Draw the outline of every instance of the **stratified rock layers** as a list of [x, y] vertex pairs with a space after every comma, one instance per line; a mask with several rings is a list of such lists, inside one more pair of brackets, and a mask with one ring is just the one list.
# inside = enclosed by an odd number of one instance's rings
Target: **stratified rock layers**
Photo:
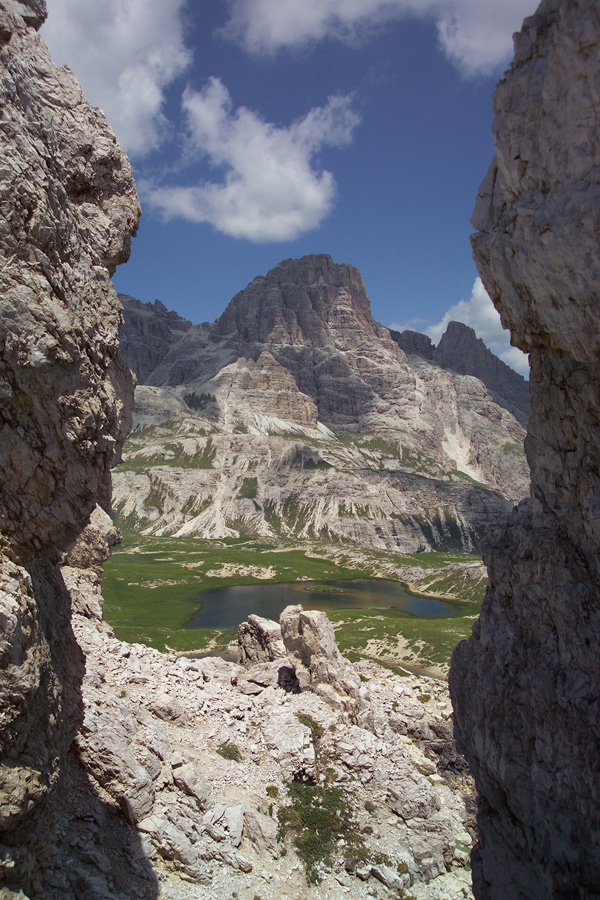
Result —
[[567, 3], [545, 0], [517, 37], [515, 62], [494, 95], [496, 158], [480, 190], [473, 221], [479, 232], [473, 239], [475, 257], [484, 283], [518, 347], [532, 355], [531, 412], [526, 448], [531, 474], [531, 497], [517, 508], [506, 526], [493, 532], [485, 554], [491, 584], [471, 640], [459, 644], [452, 661], [451, 680], [457, 735], [468, 756], [478, 786], [480, 842], [473, 856], [474, 889], [479, 900], [600, 897], [600, 663], [597, 650], [600, 631], [599, 587], [600, 489], [598, 450], [600, 443], [600, 306], [597, 293], [600, 280], [600, 137], [598, 133], [600, 14], [596, 0]]
[[58, 566], [59, 554], [73, 544], [97, 502], [106, 505], [110, 502], [110, 467], [120, 449], [132, 399], [132, 380], [117, 351], [120, 307], [109, 279], [116, 266], [128, 258], [130, 237], [137, 227], [139, 206], [128, 160], [101, 113], [88, 106], [70, 71], [55, 67], [36, 31], [46, 16], [44, 0], [0, 3], [0, 90], [3, 126], [0, 136], [0, 347], [0, 716], [0, 883], [21, 887], [32, 896], [49, 896], [40, 881], [40, 863], [45, 857], [51, 808], [47, 802], [60, 777], [66, 752], [82, 719], [81, 686], [84, 659], [73, 637], [70, 620], [70, 598]]

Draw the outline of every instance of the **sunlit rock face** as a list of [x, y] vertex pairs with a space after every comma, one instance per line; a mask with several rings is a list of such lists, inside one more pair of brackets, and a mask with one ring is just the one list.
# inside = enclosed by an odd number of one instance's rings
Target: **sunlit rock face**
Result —
[[[263, 538], [300, 537], [410, 553], [427, 549], [474, 550], [487, 524], [504, 521], [513, 501], [520, 501], [528, 489], [528, 472], [523, 450], [524, 429], [499, 391], [492, 392], [477, 375], [477, 353], [485, 359], [488, 372], [504, 365], [489, 353], [466, 325], [467, 341], [446, 339], [448, 368], [421, 356], [429, 340], [424, 334], [405, 344], [373, 319], [362, 276], [353, 265], [334, 262], [329, 255], [315, 254], [282, 262], [238, 293], [215, 322], [190, 327], [175, 343], [162, 310], [147, 304], [141, 322], [138, 308], [125, 303], [126, 340], [122, 340], [123, 354], [133, 368], [141, 357], [135, 350], [147, 334], [163, 335], [161, 361], [136, 391], [135, 431], [126, 449], [126, 466], [115, 472], [113, 505], [128, 527], [145, 534], [219, 538], [253, 534]], [[459, 365], [472, 361], [467, 375]], [[523, 389], [524, 379], [512, 373]]]
[[516, 38], [515, 62], [494, 93], [496, 158], [479, 192], [473, 222], [478, 231], [473, 240], [475, 258], [485, 285], [518, 347], [531, 354], [531, 411], [526, 448], [531, 474], [531, 497], [517, 508], [506, 526], [492, 533], [485, 554], [491, 585], [471, 640], [458, 646], [452, 662], [451, 683], [458, 737], [467, 753], [479, 790], [480, 842], [473, 856], [475, 894], [479, 899], [597, 897], [600, 880], [600, 832], [598, 758], [600, 743], [599, 583], [600, 497], [598, 450], [600, 443], [600, 254], [600, 136], [597, 129], [600, 106], [600, 9], [592, 0], [569, 3], [546, 0]]
[[43, 0], [0, 1], [0, 86], [3, 125], [0, 135], [0, 347], [0, 657], [0, 884], [14, 884], [37, 896], [46, 896], [39, 882], [39, 860], [47, 843], [51, 806], [47, 801], [59, 781], [64, 755], [80, 723], [83, 657], [74, 640], [70, 622], [70, 599], [58, 567], [59, 555], [73, 544], [97, 502], [108, 506], [111, 489], [110, 470], [126, 432], [132, 396], [131, 376], [117, 353], [120, 307], [109, 279], [117, 264], [128, 258], [130, 237], [137, 227], [139, 207], [129, 163], [100, 111], [89, 107], [69, 70], [55, 67], [36, 31], [47, 15]]

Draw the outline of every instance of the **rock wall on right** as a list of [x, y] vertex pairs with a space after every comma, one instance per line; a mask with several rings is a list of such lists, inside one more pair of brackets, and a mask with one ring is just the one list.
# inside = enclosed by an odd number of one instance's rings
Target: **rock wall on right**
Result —
[[514, 511], [507, 524], [491, 531], [484, 553], [490, 580], [480, 619], [470, 639], [456, 647], [450, 675], [456, 736], [468, 759], [477, 783], [479, 842], [472, 855], [474, 890], [477, 900], [568, 900], [600, 897], [600, 370], [600, 8], [596, 0], [544, 0], [515, 38], [515, 60], [494, 94], [495, 158], [478, 194], [472, 222], [477, 231], [472, 240], [479, 273], [516, 345], [531, 356], [531, 410], [525, 449], [531, 471], [531, 494]]

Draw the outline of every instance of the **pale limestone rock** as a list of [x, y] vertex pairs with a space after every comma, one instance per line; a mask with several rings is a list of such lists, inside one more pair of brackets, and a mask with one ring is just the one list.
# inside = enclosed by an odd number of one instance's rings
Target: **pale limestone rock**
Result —
[[203, 775], [199, 766], [195, 761], [190, 761], [174, 770], [173, 777], [175, 784], [188, 795], [194, 798], [200, 809], [206, 809], [210, 802], [211, 796], [211, 791], [210, 786]]
[[303, 610], [302, 606], [287, 606], [280, 616], [281, 631], [285, 648], [294, 667], [301, 689], [309, 688], [315, 691], [330, 705], [356, 712], [361, 702], [359, 694], [361, 686], [360, 678], [354, 666], [341, 655], [337, 646], [333, 626], [324, 612], [312, 610]]
[[[42, 0], [0, 3], [0, 90], [3, 108], [0, 236], [0, 479], [1, 606], [5, 619], [0, 680], [3, 727], [0, 742], [0, 806], [4, 813], [0, 829], [2, 882], [38, 896], [51, 897], [52, 884], [43, 882], [54, 834], [53, 819], [64, 796], [56, 789], [65, 770], [67, 750], [82, 719], [80, 687], [84, 663], [70, 628], [70, 597], [57, 563], [61, 553], [71, 548], [97, 503], [109, 506], [111, 489], [110, 472], [128, 427], [133, 385], [118, 352], [119, 304], [109, 279], [117, 264], [128, 258], [130, 237], [137, 227], [139, 208], [130, 166], [101, 112], [88, 106], [70, 70], [55, 67], [36, 31], [46, 16]], [[56, 891], [63, 890], [61, 876], [55, 873]]]
[[166, 693], [162, 693], [150, 704], [149, 708], [153, 713], [163, 720], [172, 722], [183, 721], [187, 718], [187, 712], [180, 702], [170, 694]]
[[[235, 537], [243, 530], [265, 537], [296, 535], [412, 552], [427, 548], [474, 549], [487, 523], [500, 521], [510, 510], [509, 501], [519, 501], [529, 487], [522, 443], [524, 431], [500, 396], [506, 382], [500, 362], [484, 355], [495, 385], [494, 397], [479, 378], [453, 372], [418, 356], [407, 357], [386, 329], [373, 320], [361, 275], [354, 267], [335, 263], [327, 255], [311, 255], [299, 260], [287, 260], [237, 294], [217, 322], [193, 327], [174, 345], [140, 391], [135, 423], [153, 428], [133, 440], [128, 460], [137, 470], [117, 473], [115, 501], [120, 513], [146, 533]], [[181, 465], [143, 464], [158, 457]]]
[[247, 622], [241, 623], [238, 628], [238, 662], [243, 665], [253, 665], [258, 662], [268, 662], [285, 658], [286, 650], [281, 637], [281, 629], [279, 623], [256, 615], [250, 615]]
[[455, 711], [456, 733], [467, 754], [477, 783], [480, 836], [472, 856], [474, 889], [477, 900], [545, 900], [550, 897], [597, 898], [600, 881], [598, 734], [600, 683], [597, 643], [600, 627], [597, 602], [600, 484], [596, 470], [600, 435], [600, 358], [598, 286], [600, 279], [600, 139], [597, 126], [600, 107], [600, 10], [593, 0], [566, 3], [545, 0], [515, 38], [515, 61], [494, 95], [495, 160], [479, 192], [473, 222], [478, 231], [473, 240], [475, 258], [486, 287], [511, 332], [513, 343], [532, 356], [531, 411], [526, 448], [531, 471], [531, 496], [517, 508], [506, 527], [493, 530], [484, 554], [491, 584], [472, 638], [455, 650], [450, 681]]
[[276, 838], [277, 830], [276, 824], [272, 817], [254, 811], [246, 812], [244, 821], [245, 823], [245, 834], [256, 847], [261, 856], [268, 852], [275, 860], [279, 855], [278, 843]]
[[62, 572], [65, 583], [71, 596], [73, 611], [99, 621], [103, 620], [102, 574], [102, 564], [109, 558], [113, 546], [121, 543], [121, 536], [108, 514], [98, 505], [93, 511], [87, 524], [74, 546], [63, 558]]
[[411, 876], [407, 873], [399, 874], [389, 866], [383, 865], [371, 866], [371, 874], [378, 880], [388, 888], [401, 891], [410, 886], [411, 882]]

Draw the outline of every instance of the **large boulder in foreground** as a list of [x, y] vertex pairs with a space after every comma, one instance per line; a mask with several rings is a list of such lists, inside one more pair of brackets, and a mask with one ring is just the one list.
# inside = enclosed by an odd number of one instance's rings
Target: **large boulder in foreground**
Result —
[[546, 900], [550, 898], [598, 898], [600, 881], [600, 658], [598, 654], [600, 559], [600, 479], [597, 472], [600, 437], [600, 259], [598, 237], [600, 233], [600, 67], [600, 11], [596, 0], [545, 0], [516, 37], [515, 61], [494, 95], [496, 157], [479, 193], [473, 221], [478, 231], [472, 242], [481, 277], [516, 345], [531, 355], [531, 411], [526, 448], [531, 474], [531, 496], [516, 509], [506, 527], [494, 529], [484, 553], [490, 576], [488, 592], [472, 637], [455, 650], [450, 676], [457, 736], [469, 759], [478, 790], [479, 842], [472, 857], [474, 888], [477, 900]]

